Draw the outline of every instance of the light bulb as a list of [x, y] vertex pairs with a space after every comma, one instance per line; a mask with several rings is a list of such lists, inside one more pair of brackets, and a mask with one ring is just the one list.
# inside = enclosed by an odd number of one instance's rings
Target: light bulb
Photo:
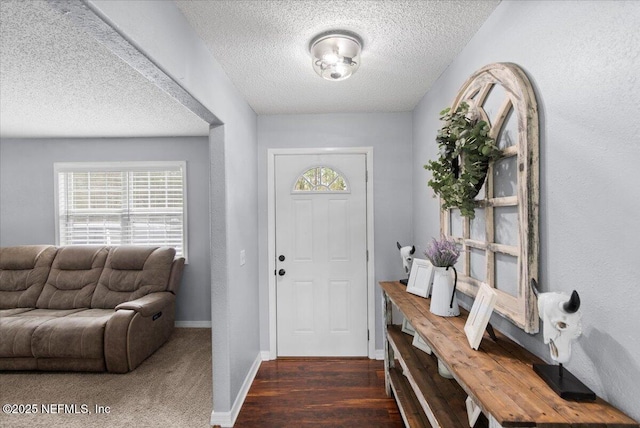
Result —
[[327, 63], [328, 64], [335, 64], [339, 62], [340, 58], [336, 52], [329, 52], [325, 54], [324, 54], [322, 58], [323, 62]]

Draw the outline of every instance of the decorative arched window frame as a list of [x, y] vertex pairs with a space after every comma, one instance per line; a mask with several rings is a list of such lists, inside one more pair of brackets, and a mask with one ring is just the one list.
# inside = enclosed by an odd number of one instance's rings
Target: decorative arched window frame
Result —
[[[350, 188], [349, 183], [345, 175], [341, 173], [338, 169], [322, 164], [324, 165], [315, 165], [311, 168], [307, 168], [299, 174], [297, 176], [293, 183], [291, 192], [294, 194], [307, 193], [328, 194], [343, 193], [341, 194], [350, 193]], [[323, 178], [322, 170], [327, 170], [336, 175], [329, 182], [325, 182], [321, 179]], [[332, 184], [341, 182], [344, 183], [344, 189], [331, 189]], [[313, 171], [316, 171], [315, 179], [321, 178], [320, 180], [315, 182], [311, 181], [307, 175]], [[299, 189], [299, 184], [303, 182], [309, 183], [310, 189]]]
[[[537, 104], [533, 89], [526, 75], [517, 65], [510, 63], [495, 63], [486, 66], [476, 72], [463, 84], [452, 105], [452, 112], [464, 101], [490, 125], [490, 134], [497, 142], [510, 114], [515, 114], [517, 122], [517, 141], [502, 150], [502, 159], [490, 163], [484, 188], [484, 198], [480, 192], [475, 207], [484, 209], [485, 240], [471, 239], [471, 219], [464, 217], [460, 218], [462, 234], [453, 234], [453, 224], [454, 209], [441, 209], [441, 233], [455, 240], [463, 250], [459, 263], [458, 290], [474, 298], [482, 282], [498, 292], [495, 311], [528, 333], [537, 333], [539, 329], [537, 302], [530, 285], [532, 280], [538, 280], [539, 239], [538, 234], [539, 200], [539, 137]], [[494, 211], [503, 207], [517, 207], [517, 245], [511, 245], [496, 242]], [[505, 158], [515, 158], [516, 195], [494, 196], [494, 164]], [[517, 258], [517, 283], [513, 294], [496, 288], [496, 256]], [[494, 117], [489, 118], [483, 106], [495, 86], [501, 86], [506, 94]], [[486, 265], [485, 278], [476, 278], [471, 275], [471, 255], [473, 251], [484, 252]]]

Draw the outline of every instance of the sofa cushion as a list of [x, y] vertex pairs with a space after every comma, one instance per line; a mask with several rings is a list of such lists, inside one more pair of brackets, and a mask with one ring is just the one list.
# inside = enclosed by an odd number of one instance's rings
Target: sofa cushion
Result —
[[37, 309], [0, 318], [0, 357], [33, 357], [31, 342], [34, 331], [40, 326], [48, 322], [74, 313], [80, 311], [79, 309], [61, 310]]
[[139, 298], [153, 292], [166, 291], [175, 254], [175, 249], [168, 247], [152, 247], [122, 246], [111, 248], [91, 302], [91, 308], [113, 309], [121, 303]]
[[52, 262], [56, 253], [56, 247], [45, 245], [31, 245], [27, 246], [7, 247], [0, 248], [0, 309], [23, 308], [35, 308], [37, 300], [47, 279]]
[[0, 309], [0, 318], [11, 316], [19, 314], [33, 310], [34, 309], [28, 308], [15, 308], [11, 309]]
[[40, 324], [34, 331], [31, 342], [31, 348], [34, 358], [79, 358], [83, 359], [104, 358], [104, 332], [107, 322], [115, 311], [110, 309], [89, 309]]
[[56, 309], [89, 308], [93, 294], [105, 264], [108, 253], [108, 248], [103, 246], [66, 246], [59, 249], [54, 259], [45, 285], [37, 301], [37, 308]]

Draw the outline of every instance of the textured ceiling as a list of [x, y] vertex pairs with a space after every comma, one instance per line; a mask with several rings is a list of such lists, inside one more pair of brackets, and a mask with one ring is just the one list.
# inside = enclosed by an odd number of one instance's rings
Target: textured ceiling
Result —
[[[206, 1], [176, 0], [178, 6], [255, 111], [260, 114], [396, 111], [410, 111], [467, 43], [498, 4], [500, 0], [440, 0], [404, 1], [396, 0], [376, 1], [346, 0], [259, 0], [255, 1], [233, 0]], [[336, 29], [350, 30], [359, 34], [364, 42], [360, 69], [348, 80], [337, 82], [324, 81], [313, 71], [308, 48], [310, 40], [319, 33]]]
[[103, 137], [208, 135], [208, 124], [158, 88], [88, 35], [74, 26], [70, 21], [43, 1], [1, 1], [0, 6], [0, 137]]
[[[318, 0], [180, 1], [175, 2], [257, 114], [398, 111], [411, 110], [498, 4], [499, 0], [446, 0], [402, 1]], [[44, 1], [1, 0], [0, 8], [0, 137], [103, 137], [208, 135], [208, 124], [141, 75]], [[341, 82], [329, 82], [318, 77], [312, 69], [308, 46], [314, 35], [332, 29], [345, 29], [358, 33], [363, 40], [362, 66], [352, 78]]]

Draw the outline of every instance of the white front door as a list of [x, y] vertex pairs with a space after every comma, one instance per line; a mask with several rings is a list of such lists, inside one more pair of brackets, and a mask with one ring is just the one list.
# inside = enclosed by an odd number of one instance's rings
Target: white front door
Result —
[[277, 356], [364, 356], [368, 355], [367, 297], [366, 156], [362, 154], [333, 154], [275, 155], [276, 292], [277, 298]]

